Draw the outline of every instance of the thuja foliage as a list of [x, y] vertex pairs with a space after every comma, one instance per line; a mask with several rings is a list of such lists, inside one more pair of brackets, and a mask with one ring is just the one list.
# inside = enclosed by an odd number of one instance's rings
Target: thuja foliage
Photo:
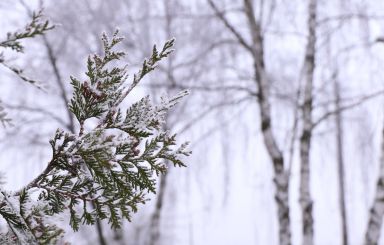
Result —
[[[73, 88], [73, 94], [68, 107], [78, 121], [79, 132], [75, 134], [58, 129], [50, 142], [52, 150], [52, 157], [43, 172], [26, 186], [17, 192], [1, 190], [0, 197], [0, 214], [9, 226], [8, 233], [0, 235], [0, 244], [56, 244], [62, 237], [64, 228], [59, 228], [53, 220], [57, 217], [65, 217], [73, 230], [77, 231], [82, 224], [93, 225], [97, 219], [106, 219], [112, 228], [120, 227], [124, 218], [130, 220], [132, 212], [136, 212], [139, 204], [147, 202], [146, 194], [150, 192], [155, 193], [156, 176], [166, 171], [165, 160], [177, 166], [184, 166], [182, 159], [190, 154], [185, 143], [180, 145], [176, 144], [176, 136], [162, 129], [167, 111], [175, 105], [188, 92], [183, 92], [171, 98], [163, 98], [159, 104], [153, 104], [148, 96], [141, 99], [124, 110], [122, 103], [144, 76], [154, 70], [158, 62], [169, 55], [172, 51], [174, 40], [167, 41], [159, 51], [154, 45], [150, 58], [144, 61], [141, 68], [132, 78], [128, 76], [127, 65], [120, 65], [125, 54], [123, 51], [115, 51], [116, 47], [123, 39], [116, 30], [111, 39], [102, 34], [103, 55], [90, 55], [87, 62], [86, 80], [71, 77], [71, 84]], [[18, 51], [22, 50], [16, 41], [10, 47]], [[45, 31], [50, 24], [45, 24], [41, 30]]]
[[[32, 20], [20, 31], [12, 32], [8, 32], [4, 41], [0, 41], [0, 48], [10, 49], [18, 53], [24, 52], [24, 47], [22, 43], [22, 40], [35, 37], [41, 35], [50, 30], [56, 26], [50, 24], [49, 20], [44, 20], [43, 17], [42, 11], [41, 9], [38, 13], [32, 12]], [[25, 76], [23, 70], [9, 64], [6, 60], [4, 56], [3, 52], [0, 52], [0, 64], [14, 73], [20, 78], [26, 82], [30, 83], [34, 85], [39, 88], [41, 88], [36, 81]], [[0, 116], [0, 122], [2, 117]]]
[[[5, 68], [16, 74], [19, 78], [28, 83], [32, 84], [38, 88], [40, 88], [39, 84], [34, 80], [29, 78], [24, 74], [23, 70], [16, 67], [8, 63], [4, 55], [4, 53], [1, 49], [9, 49], [14, 51], [18, 53], [22, 53], [24, 51], [24, 47], [21, 40], [31, 38], [42, 35], [46, 32], [54, 28], [54, 25], [51, 25], [49, 21], [43, 19], [42, 10], [41, 11], [32, 13], [32, 19], [22, 30], [13, 32], [8, 32], [4, 40], [2, 41], [0, 40], [0, 65]], [[0, 123], [4, 126], [11, 125], [11, 119], [8, 117], [0, 99]]]

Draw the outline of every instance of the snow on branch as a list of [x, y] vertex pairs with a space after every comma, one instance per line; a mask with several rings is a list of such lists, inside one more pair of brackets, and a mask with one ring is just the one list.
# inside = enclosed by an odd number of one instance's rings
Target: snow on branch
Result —
[[[156, 183], [156, 176], [166, 172], [166, 160], [177, 166], [185, 166], [184, 159], [192, 153], [187, 150], [188, 143], [178, 144], [175, 135], [163, 130], [166, 113], [188, 93], [184, 91], [171, 98], [162, 98], [160, 105], [153, 104], [148, 96], [143, 98], [125, 109], [121, 108], [121, 103], [129, 93], [142, 79], [145, 75], [155, 69], [157, 63], [172, 52], [174, 39], [166, 42], [160, 52], [154, 46], [152, 56], [143, 62], [143, 66], [133, 77], [132, 82], [128, 81], [127, 65], [116, 66], [126, 54], [122, 51], [115, 51], [116, 46], [123, 40], [116, 31], [110, 40], [105, 34], [101, 35], [105, 53], [101, 56], [97, 55], [90, 55], [87, 62], [86, 80], [82, 81], [71, 76], [71, 84], [73, 88], [73, 94], [68, 106], [70, 110], [75, 116], [79, 124], [79, 132], [74, 134], [58, 129], [50, 142], [52, 149], [52, 158], [43, 172], [20, 191], [16, 192], [4, 192], [4, 196], [8, 196], [12, 199], [13, 207], [7, 206], [6, 212], [0, 212], [11, 228], [15, 225], [25, 233], [31, 235], [40, 244], [50, 244], [62, 238], [63, 231], [50, 221], [52, 217], [67, 214], [70, 225], [76, 232], [82, 224], [93, 225], [97, 219], [107, 219], [112, 229], [120, 227], [123, 219], [130, 220], [132, 213], [137, 211], [138, 205], [147, 201], [146, 193], [155, 193]], [[91, 118], [99, 121], [92, 129], [85, 129], [84, 123]], [[11, 229], [1, 237], [16, 235], [16, 230]], [[0, 206], [5, 205], [5, 201], [0, 201]]]

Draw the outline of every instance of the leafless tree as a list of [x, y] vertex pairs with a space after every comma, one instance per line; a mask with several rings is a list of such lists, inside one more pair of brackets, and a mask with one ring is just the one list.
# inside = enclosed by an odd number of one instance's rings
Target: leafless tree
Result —
[[252, 0], [243, 0], [244, 13], [248, 23], [248, 29], [252, 40], [250, 44], [236, 29], [219, 9], [213, 0], [207, 0], [218, 17], [232, 34], [236, 37], [241, 46], [250, 54], [253, 60], [254, 78], [255, 85], [257, 89], [257, 95], [255, 98], [259, 104], [260, 122], [260, 127], [262, 132], [265, 145], [273, 164], [274, 174], [274, 181], [276, 189], [275, 198], [278, 209], [279, 233], [279, 240], [281, 245], [291, 244], [291, 227], [289, 201], [289, 175], [285, 165], [284, 157], [282, 151], [279, 147], [275, 136], [272, 129], [273, 125], [271, 114], [271, 90], [270, 88], [271, 84], [267, 74], [264, 57], [264, 53], [263, 32], [260, 20], [256, 19], [256, 15], [254, 11]]
[[300, 200], [302, 216], [302, 224], [303, 244], [310, 245], [314, 243], [313, 238], [314, 231], [313, 224], [313, 202], [310, 190], [310, 154], [313, 124], [312, 120], [313, 100], [314, 74], [316, 65], [315, 66], [316, 54], [316, 32], [317, 10], [317, 0], [310, 0], [308, 7], [308, 19], [307, 23], [308, 29], [308, 39], [305, 54], [305, 58], [303, 70], [304, 70], [304, 86], [303, 93], [304, 99], [302, 107], [302, 111], [303, 129], [300, 138], [300, 157], [301, 161], [300, 174]]

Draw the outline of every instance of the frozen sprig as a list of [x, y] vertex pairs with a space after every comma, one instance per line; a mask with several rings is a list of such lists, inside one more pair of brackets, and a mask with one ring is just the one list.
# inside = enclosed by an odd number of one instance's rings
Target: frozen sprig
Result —
[[[138, 205], [147, 201], [145, 194], [149, 192], [155, 193], [157, 176], [167, 170], [165, 162], [170, 162], [177, 166], [185, 166], [183, 158], [191, 154], [187, 149], [187, 142], [178, 146], [175, 135], [163, 130], [163, 126], [166, 113], [188, 93], [184, 91], [171, 98], [163, 97], [158, 105], [153, 104], [148, 95], [125, 109], [120, 104], [141, 79], [154, 69], [159, 61], [169, 55], [172, 51], [174, 40], [167, 41], [160, 52], [154, 47], [150, 58], [144, 61], [142, 67], [133, 77], [132, 81], [128, 82], [127, 66], [117, 66], [117, 61], [121, 61], [125, 53], [114, 49], [123, 40], [116, 31], [110, 40], [104, 33], [102, 37], [104, 52], [103, 56], [95, 55], [89, 56], [87, 63], [87, 80], [81, 81], [72, 77], [73, 94], [69, 107], [78, 121], [80, 130], [76, 135], [58, 129], [50, 142], [52, 149], [52, 157], [45, 170], [22, 190], [11, 195], [17, 204], [17, 208], [11, 208], [3, 216], [9, 224], [21, 225], [21, 229], [32, 234], [39, 244], [52, 244], [62, 236], [62, 230], [54, 225], [45, 225], [46, 219], [68, 211], [70, 225], [76, 232], [82, 224], [93, 225], [97, 219], [107, 219], [112, 229], [120, 227], [124, 218], [130, 220], [132, 213], [137, 211]], [[84, 128], [85, 121], [91, 118], [97, 118], [99, 123], [93, 128]], [[39, 196], [33, 200], [31, 193], [37, 191]], [[23, 219], [26, 223], [17, 223]]]
[[146, 75], [150, 72], [156, 68], [158, 62], [164, 58], [165, 58], [174, 51], [173, 46], [174, 46], [175, 38], [172, 38], [164, 43], [162, 50], [159, 53], [155, 44], [152, 51], [152, 54], [150, 58], [143, 61], [142, 68], [136, 73], [134, 75], [132, 83], [125, 90], [121, 98], [118, 102], [119, 103], [131, 92], [133, 88], [137, 86], [137, 85], [144, 77]]
[[[40, 11], [32, 13], [32, 18], [30, 22], [25, 26], [23, 30], [14, 32], [9, 32], [4, 40], [0, 42], [0, 48], [9, 49], [13, 50], [19, 53], [24, 52], [24, 45], [22, 44], [22, 40], [35, 37], [40, 35], [44, 35], [48, 31], [54, 28], [55, 26], [51, 24], [48, 20], [44, 20], [43, 11], [42, 8]], [[8, 63], [5, 58], [2, 52], [0, 52], [0, 65], [1, 65], [15, 74], [22, 80], [33, 85], [39, 89], [43, 89], [39, 82], [25, 75], [23, 70]]]
[[21, 42], [22, 39], [31, 38], [36, 37], [34, 36], [42, 35], [55, 27], [47, 20], [43, 20], [43, 10], [38, 10], [40, 11], [32, 13], [32, 20], [25, 26], [23, 30], [14, 32], [7, 33], [7, 37], [4, 41], [0, 41], [0, 47], [9, 48], [17, 52], [24, 52], [24, 47]]

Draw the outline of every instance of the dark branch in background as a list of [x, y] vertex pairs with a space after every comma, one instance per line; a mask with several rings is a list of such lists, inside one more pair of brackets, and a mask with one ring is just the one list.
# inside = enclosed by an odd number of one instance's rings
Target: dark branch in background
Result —
[[37, 88], [41, 90], [43, 89], [38, 81], [37, 81], [26, 76], [25, 75], [22, 69], [14, 67], [14, 66], [8, 64], [7, 62], [3, 61], [0, 60], [0, 64], [2, 65], [9, 70], [15, 74], [22, 80], [28, 83], [33, 85]]
[[338, 173], [339, 191], [339, 201], [341, 221], [342, 237], [342, 245], [349, 245], [348, 238], [348, 219], [346, 201], [345, 167], [344, 156], [344, 132], [342, 111], [340, 109], [341, 98], [340, 94], [341, 92], [340, 83], [338, 77], [337, 70], [332, 74], [334, 86], [335, 106], [336, 110], [339, 111], [335, 114], [336, 134], [337, 156]]
[[[184, 90], [187, 89], [192, 91], [207, 92], [212, 92], [217, 93], [223, 91], [234, 91], [245, 92], [252, 96], [257, 96], [257, 92], [254, 91], [248, 87], [235, 85], [219, 86], [199, 85], [185, 85], [176, 83], [174, 86], [175, 88]], [[147, 86], [154, 88], [163, 88], [167, 86], [168, 85], [164, 84], [154, 83]]]
[[60, 97], [63, 101], [65, 110], [66, 110], [68, 123], [64, 124], [72, 133], [75, 133], [75, 128], [73, 115], [72, 114], [68, 108], [69, 101], [63, 79], [62, 79], [57, 63], [57, 58], [55, 54], [54, 53], [52, 45], [50, 43], [45, 35], [44, 34], [43, 39], [44, 45], [46, 46], [48, 57], [49, 63], [51, 64], [54, 76], [60, 92]]
[[200, 143], [205, 140], [209, 137], [220, 131], [221, 128], [233, 123], [235, 117], [236, 118], [237, 118], [244, 114], [244, 113], [246, 109], [249, 104], [243, 104], [243, 107], [240, 107], [233, 115], [233, 116], [205, 130], [194, 142], [191, 146], [191, 148], [193, 148], [197, 146]]
[[241, 98], [230, 101], [218, 103], [214, 105], [209, 106], [208, 108], [199, 113], [193, 118], [190, 120], [184, 125], [182, 127], [179, 131], [179, 134], [181, 134], [189, 129], [200, 121], [205, 118], [210, 114], [216, 111], [217, 109], [230, 106], [238, 106], [244, 102], [254, 99], [254, 98], [250, 96], [246, 96]]
[[380, 90], [371, 94], [363, 96], [362, 97], [358, 99], [358, 101], [345, 105], [340, 105], [340, 107], [334, 110], [326, 112], [326, 113], [319, 118], [315, 120], [314, 121], [312, 125], [313, 128], [317, 127], [320, 123], [332, 116], [340, 112], [347, 110], [352, 109], [356, 107], [361, 105], [367, 101], [375, 98], [384, 94], [384, 90]]
[[1, 100], [0, 103], [0, 122], [2, 123], [3, 127], [7, 126], [8, 125], [12, 125], [11, 120], [8, 116], [6, 111], [4, 109], [4, 105]]
[[54, 120], [60, 124], [61, 125], [66, 125], [66, 122], [59, 116], [50, 111], [43, 108], [39, 108], [31, 107], [24, 105], [12, 105], [14, 104], [3, 103], [4, 107], [8, 109], [15, 110], [28, 111], [26, 112], [38, 113], [46, 116]]
[[218, 7], [216, 5], [213, 0], [207, 0], [209, 4], [214, 11], [214, 12], [216, 15], [230, 31], [236, 38], [243, 47], [247, 50], [252, 53], [253, 51], [253, 49], [251, 45], [249, 45], [245, 39], [227, 19], [224, 14], [226, 12], [219, 11]]
[[384, 20], [384, 16], [382, 15], [370, 15], [359, 13], [351, 13], [349, 14], [337, 15], [320, 19], [316, 22], [317, 25], [321, 25], [326, 24], [329, 22], [338, 21], [344, 21], [354, 19], [374, 20]]

